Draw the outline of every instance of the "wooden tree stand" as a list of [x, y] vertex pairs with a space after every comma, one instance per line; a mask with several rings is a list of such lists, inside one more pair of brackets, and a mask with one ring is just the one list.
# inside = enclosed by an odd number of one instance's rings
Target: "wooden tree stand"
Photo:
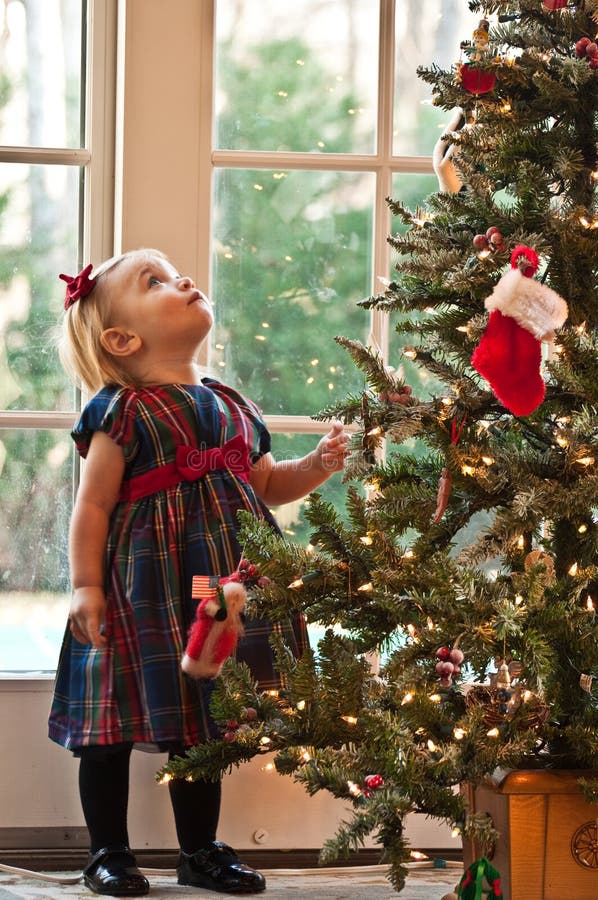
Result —
[[475, 788], [469, 785], [464, 786], [471, 812], [486, 812], [491, 816], [500, 838], [493, 852], [464, 840], [464, 867], [484, 855], [488, 856], [501, 875], [505, 900], [598, 900], [598, 804], [588, 803], [582, 796], [576, 783], [578, 777], [595, 775], [595, 773], [575, 771], [514, 770]]

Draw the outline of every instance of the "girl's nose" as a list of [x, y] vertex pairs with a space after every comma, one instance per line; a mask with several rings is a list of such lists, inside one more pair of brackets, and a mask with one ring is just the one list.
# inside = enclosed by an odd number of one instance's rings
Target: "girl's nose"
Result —
[[179, 279], [179, 286], [181, 289], [186, 290], [195, 287], [193, 280], [189, 276], [184, 276]]

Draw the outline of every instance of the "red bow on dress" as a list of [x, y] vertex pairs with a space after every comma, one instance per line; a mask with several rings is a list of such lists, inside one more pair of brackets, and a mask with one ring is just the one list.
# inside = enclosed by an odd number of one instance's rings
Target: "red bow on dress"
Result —
[[176, 456], [176, 467], [179, 473], [187, 480], [197, 480], [208, 472], [220, 469], [227, 469], [244, 480], [248, 480], [250, 469], [250, 462], [248, 449], [241, 435], [237, 435], [220, 447], [201, 450], [185, 445], [177, 447]]
[[89, 277], [93, 268], [93, 264], [88, 264], [77, 276], [69, 276], [65, 274], [60, 274], [59, 278], [67, 283], [64, 305], [66, 311], [77, 301], [85, 297], [92, 291], [96, 284], [96, 280]]

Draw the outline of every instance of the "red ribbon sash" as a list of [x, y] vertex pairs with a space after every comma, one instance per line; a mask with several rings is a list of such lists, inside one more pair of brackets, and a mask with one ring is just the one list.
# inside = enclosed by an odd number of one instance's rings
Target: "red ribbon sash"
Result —
[[185, 445], [177, 447], [175, 461], [158, 467], [143, 474], [124, 481], [121, 487], [119, 502], [130, 502], [185, 481], [194, 481], [215, 470], [226, 469], [244, 481], [249, 481], [250, 467], [249, 451], [242, 436], [237, 435], [222, 446], [203, 450]]

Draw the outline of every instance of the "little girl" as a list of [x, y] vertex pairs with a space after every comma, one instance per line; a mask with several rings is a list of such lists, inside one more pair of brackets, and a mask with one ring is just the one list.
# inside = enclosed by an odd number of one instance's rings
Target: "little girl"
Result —
[[[88, 887], [96, 893], [120, 896], [144, 895], [150, 889], [128, 845], [127, 818], [129, 763], [132, 746], [182, 755], [188, 747], [218, 735], [208, 707], [213, 682], [192, 680], [182, 672], [180, 663], [197, 602], [190, 595], [193, 575], [229, 575], [236, 569], [242, 552], [237, 539], [237, 511], [245, 509], [275, 525], [266, 507], [299, 499], [343, 467], [348, 437], [337, 424], [303, 459], [275, 462], [270, 453], [270, 437], [257, 407], [234, 390], [200, 374], [194, 360], [213, 323], [211, 304], [188, 277], [181, 277], [162, 252], [141, 249], [108, 260], [92, 273], [91, 265], [67, 282], [61, 359], [69, 372], [93, 393], [72, 433], [79, 453], [86, 459], [71, 520], [70, 557], [73, 598], [59, 663], [50, 721], [50, 737], [80, 758], [79, 781], [82, 806], [90, 837], [90, 857], [83, 876]], [[240, 862], [233, 849], [215, 839], [220, 805], [220, 782], [172, 780], [168, 785], [181, 852], [177, 870], [179, 883], [229, 893], [255, 893], [265, 889], [264, 876]], [[249, 663], [262, 688], [279, 687], [268, 640], [268, 621], [248, 622], [236, 656]], [[236, 453], [225, 454], [199, 476], [177, 471], [177, 448], [188, 446], [195, 455], [233, 440]], [[298, 619], [287, 627], [277, 626], [298, 656], [306, 645], [305, 625]]]

